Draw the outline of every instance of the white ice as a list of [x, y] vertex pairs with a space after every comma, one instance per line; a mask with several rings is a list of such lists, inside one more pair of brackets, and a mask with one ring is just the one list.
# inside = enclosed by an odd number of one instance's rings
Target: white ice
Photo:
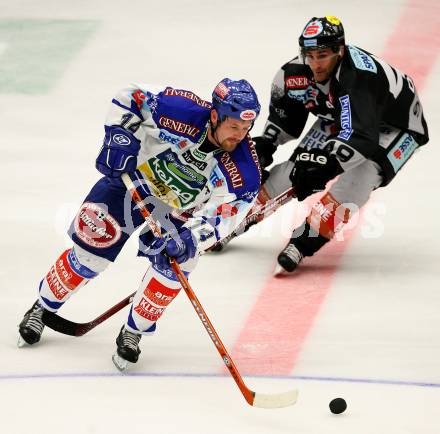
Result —
[[[374, 193], [378, 235], [368, 237], [369, 226], [358, 227], [339, 266], [331, 288], [290, 375], [279, 378], [244, 377], [249, 388], [267, 393], [300, 388], [299, 402], [293, 407], [279, 410], [264, 410], [248, 407], [231, 378], [224, 372], [221, 360], [183, 292], [164, 314], [157, 335], [143, 339], [141, 359], [128, 376], [117, 373], [111, 361], [115, 337], [126, 316], [121, 312], [81, 338], [69, 338], [46, 329], [41, 344], [19, 350], [16, 346], [18, 321], [36, 298], [37, 284], [62, 249], [69, 245], [65, 229], [91, 185], [100, 177], [93, 165], [102, 138], [104, 117], [113, 94], [128, 83], [139, 81], [168, 84], [191, 89], [208, 100], [213, 86], [224, 76], [248, 78], [258, 91], [264, 109], [253, 133], [261, 132], [267, 112], [270, 83], [279, 66], [297, 54], [297, 37], [308, 17], [332, 14], [341, 17], [350, 41], [379, 55], [405, 4], [402, 0], [361, 2], [356, 1], [252, 0], [97, 1], [0, 0], [0, 23], [15, 19], [96, 20], [97, 30], [70, 61], [52, 91], [42, 95], [0, 94], [0, 190], [1, 198], [0, 275], [1, 325], [0, 344], [0, 432], [9, 434], [138, 433], [171, 434], [240, 433], [437, 434], [440, 399], [440, 322], [438, 206], [439, 112], [435, 103], [440, 89], [438, 61], [428, 77], [421, 96], [430, 129], [431, 141], [389, 187]], [[257, 229], [247, 233], [221, 255], [204, 256], [190, 281], [228, 349], [234, 343], [246, 317], [273, 268], [276, 256], [290, 234], [286, 226], [298, 205], [292, 202]], [[117, 262], [64, 306], [63, 315], [77, 321], [90, 320], [137, 288], [146, 263], [136, 256], [136, 240], [130, 241]], [[329, 413], [328, 402], [339, 395], [348, 401], [348, 411], [339, 417]], [[287, 158], [292, 149], [288, 145], [277, 154], [277, 161]], [[0, 55], [5, 56], [9, 46], [0, 40]], [[427, 15], [439, 7], [427, 1]], [[409, 54], [417, 56], [417, 47], [408, 46]]]

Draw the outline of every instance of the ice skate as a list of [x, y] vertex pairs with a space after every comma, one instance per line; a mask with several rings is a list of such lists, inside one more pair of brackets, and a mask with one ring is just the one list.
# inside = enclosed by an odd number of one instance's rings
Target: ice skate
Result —
[[292, 242], [290, 242], [285, 248], [278, 256], [277, 260], [278, 262], [278, 266], [275, 271], [276, 275], [280, 275], [290, 273], [294, 271], [299, 265], [303, 258], [302, 254]]
[[44, 328], [44, 324], [42, 320], [44, 309], [41, 305], [38, 300], [37, 300], [29, 310], [24, 315], [23, 319], [19, 325], [19, 337], [17, 345], [18, 345], [19, 349], [27, 344], [32, 345], [39, 342], [42, 333]]
[[125, 371], [128, 367], [128, 363], [135, 363], [138, 361], [139, 355], [141, 351], [139, 347], [139, 343], [141, 338], [140, 334], [133, 333], [125, 329], [125, 327], [123, 326], [116, 340], [117, 348], [117, 352], [112, 356], [112, 360], [117, 369], [121, 371]]

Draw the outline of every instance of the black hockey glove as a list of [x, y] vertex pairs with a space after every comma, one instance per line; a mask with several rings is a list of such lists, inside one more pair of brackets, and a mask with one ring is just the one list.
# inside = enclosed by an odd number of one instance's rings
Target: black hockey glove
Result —
[[336, 157], [321, 149], [312, 149], [308, 150], [303, 148], [297, 148], [291, 158], [294, 163], [292, 171], [290, 175], [290, 179], [295, 190], [296, 196], [300, 202], [313, 193], [324, 190], [327, 182], [335, 177], [343, 171]]
[[252, 139], [255, 145], [255, 150], [256, 150], [260, 165], [263, 169], [267, 167], [273, 163], [273, 155], [276, 151], [276, 147], [271, 139], [264, 136], [257, 136]]

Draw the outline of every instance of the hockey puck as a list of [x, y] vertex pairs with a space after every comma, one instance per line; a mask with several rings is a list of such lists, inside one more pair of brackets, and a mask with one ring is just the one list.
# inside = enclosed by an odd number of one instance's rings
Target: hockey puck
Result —
[[335, 398], [329, 403], [329, 407], [332, 413], [335, 414], [340, 414], [342, 413], [346, 410], [347, 406], [347, 405], [346, 401], [342, 398]]

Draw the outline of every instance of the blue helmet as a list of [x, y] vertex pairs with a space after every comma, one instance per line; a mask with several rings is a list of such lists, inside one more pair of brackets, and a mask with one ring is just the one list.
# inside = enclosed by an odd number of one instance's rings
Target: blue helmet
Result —
[[261, 108], [255, 91], [251, 85], [245, 80], [234, 81], [228, 78], [225, 78], [220, 81], [213, 91], [212, 96], [213, 107], [217, 112], [221, 121], [227, 116], [237, 119], [255, 121], [259, 114]]

